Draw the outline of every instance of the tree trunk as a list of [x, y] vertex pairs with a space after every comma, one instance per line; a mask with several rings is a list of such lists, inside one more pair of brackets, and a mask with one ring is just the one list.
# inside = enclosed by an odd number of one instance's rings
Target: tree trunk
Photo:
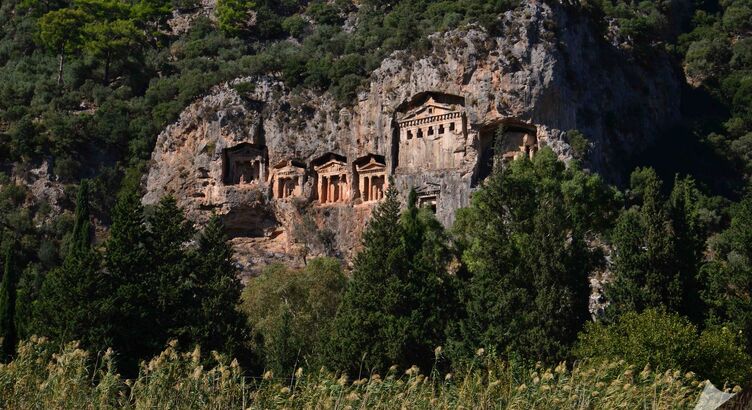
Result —
[[58, 58], [59, 56], [59, 64], [58, 71], [57, 84], [59, 88], [63, 83], [63, 77], [64, 57], [64, 53], [60, 52]]

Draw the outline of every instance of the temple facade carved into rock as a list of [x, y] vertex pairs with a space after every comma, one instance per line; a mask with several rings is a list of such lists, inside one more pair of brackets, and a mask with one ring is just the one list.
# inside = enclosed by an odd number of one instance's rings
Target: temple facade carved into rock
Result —
[[255, 182], [265, 182], [267, 178], [267, 157], [265, 147], [255, 144], [243, 143], [224, 151], [224, 180], [226, 185], [245, 184], [249, 184]]
[[273, 199], [285, 199], [302, 196], [304, 184], [306, 181], [306, 174], [305, 165], [302, 161], [294, 160], [284, 160], [273, 167], [271, 172], [270, 179]]
[[444, 223], [451, 222], [454, 210], [467, 204], [470, 190], [491, 173], [493, 167], [522, 156], [531, 158], [539, 149], [535, 126], [511, 119], [482, 127], [469, 123], [463, 97], [426, 91], [417, 95], [397, 108], [391, 120], [395, 136], [388, 153], [361, 153], [351, 163], [345, 155], [335, 152], [327, 152], [308, 163], [294, 158], [284, 159], [269, 168], [267, 147], [262, 144], [241, 143], [224, 149], [223, 162], [223, 181], [225, 185], [235, 185], [240, 189], [266, 184], [270, 200], [308, 199], [318, 206], [374, 204], [381, 200], [392, 179], [404, 196], [411, 189], [416, 189], [417, 205], [431, 209]]

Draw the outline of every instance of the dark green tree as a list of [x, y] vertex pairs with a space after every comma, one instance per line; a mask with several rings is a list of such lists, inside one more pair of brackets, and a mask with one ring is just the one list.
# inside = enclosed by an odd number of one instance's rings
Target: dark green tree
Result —
[[427, 367], [434, 358], [433, 351], [446, 340], [448, 324], [453, 321], [458, 310], [457, 287], [456, 278], [447, 273], [447, 269], [453, 258], [453, 251], [448, 247], [449, 242], [443, 227], [429, 208], [418, 208], [415, 191], [411, 190], [408, 197], [407, 209], [401, 214], [400, 221], [402, 228], [402, 245], [408, 258], [405, 262], [404, 293], [404, 306], [402, 310], [409, 313], [410, 326], [407, 336], [407, 344], [412, 350], [406, 359], [412, 358], [413, 364]]
[[748, 352], [752, 352], [752, 298], [750, 294], [752, 287], [752, 191], [749, 191], [743, 199], [733, 209], [730, 227], [710, 240], [711, 260], [702, 268], [705, 288], [702, 294], [702, 298], [709, 308], [709, 322], [728, 322], [734, 330], [740, 332], [746, 337]]
[[77, 196], [74, 220], [73, 230], [69, 246], [68, 252], [73, 253], [84, 252], [90, 249], [92, 228], [90, 217], [90, 182], [87, 180], [82, 180], [79, 185]]
[[49, 272], [43, 281], [38, 300], [35, 303], [34, 314], [36, 323], [35, 328], [40, 334], [51, 337], [61, 342], [80, 340], [87, 348], [98, 349], [106, 349], [112, 341], [110, 337], [111, 326], [109, 314], [112, 308], [112, 298], [113, 284], [108, 276], [102, 271], [100, 262], [101, 256], [97, 251], [91, 248], [91, 226], [89, 208], [89, 181], [82, 180], [78, 190], [74, 224], [66, 256], [62, 266]]
[[85, 41], [82, 47], [86, 53], [100, 61], [103, 65], [103, 71], [102, 84], [109, 85], [111, 78], [111, 74], [113, 62], [122, 60], [133, 54], [139, 45], [142, 39], [142, 33], [131, 20], [125, 19], [111, 20], [111, 21], [99, 19], [83, 27]]
[[228, 244], [221, 220], [218, 216], [213, 216], [198, 237], [198, 244], [190, 259], [194, 261], [184, 280], [188, 285], [183, 289], [184, 293], [181, 304], [182, 316], [188, 314], [190, 330], [187, 334], [191, 343], [200, 344], [203, 348], [235, 355], [243, 354], [242, 349], [246, 334], [245, 319], [238, 309], [242, 287], [238, 277], [238, 270], [232, 259], [232, 247]]
[[139, 358], [145, 358], [162, 347], [165, 340], [156, 341], [158, 335], [164, 334], [164, 329], [157, 329], [155, 322], [157, 312], [155, 298], [158, 291], [154, 274], [154, 266], [149, 244], [151, 239], [145, 223], [144, 212], [139, 192], [139, 176], [137, 172], [128, 172], [113, 210], [110, 237], [106, 244], [105, 266], [114, 286], [113, 294], [114, 302], [112, 339], [114, 343], [113, 347], [121, 356], [121, 362], [126, 372], [135, 372]]
[[16, 287], [18, 279], [17, 267], [15, 263], [15, 241], [7, 238], [4, 242], [3, 257], [3, 277], [0, 286], [0, 360], [5, 361], [14, 355], [17, 341], [17, 330], [15, 321], [16, 299]]
[[330, 360], [337, 368], [349, 370], [354, 373], [386, 369], [391, 365], [410, 366], [414, 364], [429, 368], [434, 358], [432, 351], [444, 341], [446, 324], [444, 296], [451, 293], [445, 289], [449, 282], [446, 278], [447, 253], [444, 249], [443, 232], [428, 210], [418, 211], [413, 199], [402, 219], [396, 190], [392, 184], [386, 193], [384, 201], [377, 206], [363, 236], [363, 250], [356, 256], [353, 274], [335, 320]]
[[184, 245], [195, 237], [196, 232], [192, 224], [186, 220], [183, 210], [179, 208], [175, 199], [171, 195], [161, 199], [146, 220], [149, 231], [147, 249], [151, 264], [143, 274], [142, 279], [140, 294], [150, 295], [149, 303], [151, 314], [144, 326], [153, 329], [153, 343], [161, 348], [169, 337], [176, 337], [180, 340], [187, 342], [183, 335], [174, 332], [182, 327], [189, 317], [181, 314], [187, 307], [186, 303], [198, 303], [194, 300], [189, 302], [182, 299], [186, 292], [191, 293], [196, 286], [189, 278], [195, 262]]
[[615, 280], [606, 287], [606, 296], [612, 304], [607, 310], [608, 316], [613, 317], [629, 311], [641, 311], [649, 307], [665, 306], [668, 310], [688, 315], [696, 320], [700, 319], [701, 309], [698, 305], [698, 286], [696, 280], [704, 247], [703, 229], [699, 221], [697, 203], [699, 194], [691, 179], [678, 179], [669, 199], [665, 199], [661, 194], [662, 184], [654, 170], [647, 168], [635, 171], [632, 176], [632, 191], [641, 206], [627, 209], [618, 219], [612, 238], [615, 250], [614, 265]]
[[701, 286], [699, 275], [704, 258], [704, 252], [706, 248], [706, 228], [700, 217], [700, 193], [691, 177], [681, 178], [676, 177], [668, 203], [668, 211], [671, 221], [671, 231], [674, 244], [674, 266], [680, 278], [683, 292], [679, 310], [683, 314], [687, 316], [695, 323], [701, 323], [705, 309], [700, 298]]
[[407, 258], [401, 239], [402, 235], [402, 228], [399, 222], [400, 206], [396, 190], [392, 185], [387, 191], [383, 202], [376, 207], [363, 235], [363, 249], [355, 258], [353, 274], [335, 320], [331, 358], [337, 368], [359, 371], [361, 367], [367, 373], [372, 369], [384, 369], [399, 361], [403, 352], [406, 348], [406, 336], [409, 326], [408, 321], [398, 309], [403, 297], [402, 291], [404, 283], [400, 276]]
[[513, 161], [505, 168], [497, 168], [481, 190], [474, 194], [471, 206], [458, 214], [455, 230], [456, 241], [464, 249], [462, 259], [470, 273], [464, 296], [465, 318], [459, 322], [452, 339], [452, 350], [461, 358], [480, 348], [490, 349], [499, 354], [516, 353], [528, 358], [551, 362], [566, 357], [576, 335], [588, 318], [588, 275], [602, 260], [600, 253], [586, 246], [610, 220], [614, 193], [596, 176], [586, 174], [575, 167], [566, 168], [550, 149], [542, 149], [533, 161], [524, 158]]

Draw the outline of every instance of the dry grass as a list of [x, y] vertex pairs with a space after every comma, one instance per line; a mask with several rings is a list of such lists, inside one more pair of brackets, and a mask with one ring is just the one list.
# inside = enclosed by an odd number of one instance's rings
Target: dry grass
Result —
[[304, 408], [309, 409], [446, 409], [450, 408], [561, 409], [641, 408], [646, 409], [692, 408], [704, 384], [691, 373], [683, 374], [677, 371], [654, 372], [649, 369], [636, 369], [624, 363], [582, 363], [569, 370], [563, 363], [552, 369], [539, 366], [525, 370], [491, 358], [478, 357], [473, 365], [458, 374], [422, 374], [418, 368], [403, 370], [394, 368], [384, 375], [373, 374], [363, 379], [353, 380], [321, 370], [311, 372], [299, 368], [294, 378], [278, 378], [268, 372], [261, 378], [244, 378], [236, 361], [229, 362], [215, 353], [212, 359], [213, 367], [207, 370], [201, 364], [200, 351], [181, 353], [171, 346], [143, 367], [141, 374], [136, 380], [125, 380], [115, 372], [111, 353], [107, 352], [97, 360], [72, 343], [57, 354], [53, 345], [44, 339], [35, 338], [20, 345], [18, 355], [13, 362], [0, 366], [0, 409], [108, 408], [171, 409], [193, 408], [228, 409]]

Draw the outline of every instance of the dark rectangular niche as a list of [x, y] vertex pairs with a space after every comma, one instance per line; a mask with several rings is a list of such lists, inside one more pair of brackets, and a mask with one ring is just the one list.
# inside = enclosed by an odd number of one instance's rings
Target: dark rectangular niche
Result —
[[225, 185], [239, 185], [248, 184], [254, 182], [265, 182], [267, 173], [267, 162], [266, 147], [262, 145], [247, 143], [243, 143], [233, 147], [225, 149], [223, 153], [223, 181]]

